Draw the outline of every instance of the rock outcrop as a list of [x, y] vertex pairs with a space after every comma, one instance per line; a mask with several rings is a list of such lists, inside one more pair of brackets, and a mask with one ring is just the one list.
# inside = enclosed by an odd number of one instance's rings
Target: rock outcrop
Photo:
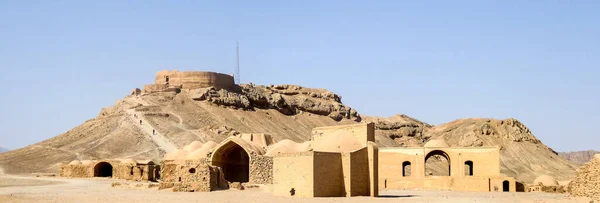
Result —
[[196, 89], [189, 92], [191, 98], [198, 101], [207, 101], [218, 105], [225, 106], [247, 110], [252, 110], [256, 108], [263, 109], [274, 109], [285, 115], [294, 115], [302, 113], [310, 113], [318, 115], [327, 116], [337, 121], [339, 121], [345, 118], [357, 121], [361, 120], [356, 110], [346, 106], [341, 103], [341, 97], [324, 89], [305, 88], [297, 85], [280, 85], [258, 86], [251, 84], [237, 86], [239, 88], [227, 89], [205, 88]]
[[572, 196], [581, 197], [588, 197], [593, 199], [596, 201], [600, 201], [600, 154], [596, 154], [593, 158], [589, 163], [584, 164], [581, 168], [577, 170], [576, 177], [569, 185], [568, 191]]
[[468, 119], [460, 119], [426, 129], [424, 134], [431, 139], [443, 138], [452, 147], [499, 146], [501, 155], [501, 173], [508, 176], [516, 177], [517, 180], [526, 183], [532, 183], [534, 179], [541, 175], [549, 175], [560, 181], [571, 179], [574, 175], [575, 170], [578, 166], [558, 156], [556, 152], [542, 143], [539, 139], [536, 138], [526, 126], [516, 119], [512, 118], [502, 120], [482, 118], [470, 118]]

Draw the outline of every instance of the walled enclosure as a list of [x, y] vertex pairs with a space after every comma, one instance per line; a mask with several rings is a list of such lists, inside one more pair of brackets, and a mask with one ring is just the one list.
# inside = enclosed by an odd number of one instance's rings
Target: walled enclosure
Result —
[[[273, 157], [273, 176], [274, 192], [279, 195], [288, 196], [311, 197], [378, 196], [377, 180], [377, 146], [374, 142], [374, 123], [363, 124], [336, 126], [317, 128], [313, 129], [313, 137], [312, 142], [313, 146], [321, 146], [331, 143], [325, 143], [327, 136], [337, 136], [341, 132], [351, 135], [361, 144], [360, 149], [352, 151], [317, 151], [318, 147], [312, 152], [289, 154], [280, 155]], [[327, 148], [324, 147], [319, 149], [325, 150]]]
[[152, 161], [144, 160], [137, 161], [133, 160], [101, 160], [97, 161], [87, 160], [82, 161], [74, 161], [68, 164], [61, 166], [60, 176], [65, 177], [79, 178], [100, 177], [108, 177], [118, 179], [141, 181], [154, 181], [159, 178], [160, 166], [154, 164]]
[[[379, 182], [381, 188], [400, 189], [413, 189], [422, 188], [461, 191], [495, 191], [516, 192], [516, 183], [514, 178], [501, 176], [500, 171], [500, 147], [486, 147], [468, 148], [448, 147], [443, 140], [433, 140], [421, 148], [383, 148], [379, 149]], [[426, 167], [425, 162], [434, 155], [438, 155], [443, 157], [448, 160], [450, 174], [446, 176], [431, 176], [426, 173]]]
[[177, 70], [165, 70], [157, 72], [154, 84], [145, 85], [143, 89], [143, 93], [148, 93], [166, 91], [173, 91], [177, 92], [181, 89], [193, 89], [213, 87], [217, 89], [230, 88], [235, 86], [234, 77], [231, 75], [213, 72], [195, 71], [188, 71], [180, 72]]

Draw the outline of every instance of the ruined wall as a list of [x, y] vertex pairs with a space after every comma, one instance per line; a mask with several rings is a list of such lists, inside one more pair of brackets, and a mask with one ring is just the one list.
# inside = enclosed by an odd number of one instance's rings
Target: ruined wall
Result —
[[167, 161], [163, 161], [161, 173], [161, 182], [159, 185], [159, 189], [171, 188], [176, 192], [208, 192], [221, 189], [228, 189], [228, 183], [223, 177], [222, 173], [218, 167], [208, 165], [206, 159], [201, 159], [199, 160], [186, 160], [181, 162]]
[[133, 161], [125, 163], [117, 160], [110, 160], [90, 161], [88, 160], [89, 163], [85, 164], [70, 164], [61, 166], [60, 176], [64, 177], [83, 178], [94, 177], [95, 169], [96, 165], [104, 162], [109, 164], [112, 168], [112, 174], [111, 178], [127, 180], [142, 181], [155, 181], [156, 179], [157, 170], [160, 170], [160, 166], [152, 164], [138, 164], [137, 162]]
[[273, 184], [273, 158], [265, 156], [257, 155], [251, 155], [250, 162], [249, 183], [258, 184]]
[[190, 71], [180, 72], [176, 70], [168, 71], [159, 71], [156, 75], [155, 84], [167, 84], [167, 76], [169, 86], [179, 86], [183, 89], [193, 89], [210, 87], [214, 87], [218, 89], [231, 87], [235, 85], [233, 76], [225, 74], [212, 72]]
[[181, 87], [179, 86], [172, 86], [164, 84], [147, 84], [149, 85], [144, 85], [143, 89], [143, 93], [166, 92], [179, 92]]
[[587, 163], [582, 166], [577, 171], [575, 179], [569, 183], [568, 188], [569, 192], [572, 196], [581, 197], [588, 197], [593, 199], [596, 201], [600, 201], [600, 154], [596, 154], [591, 161]]
[[160, 166], [150, 165], [141, 165], [129, 163], [122, 163], [113, 165], [113, 178], [120, 179], [138, 181], [155, 181], [156, 179], [155, 174], [157, 174], [157, 171], [160, 171]]
[[88, 165], [78, 164], [76, 165], [63, 165], [61, 166], [60, 175], [62, 177], [83, 178], [93, 177], [93, 165]]

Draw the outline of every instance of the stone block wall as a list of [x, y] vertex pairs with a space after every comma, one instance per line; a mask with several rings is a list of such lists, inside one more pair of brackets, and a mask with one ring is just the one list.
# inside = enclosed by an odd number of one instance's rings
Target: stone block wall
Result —
[[199, 160], [188, 160], [180, 162], [168, 161], [163, 161], [161, 173], [161, 182], [159, 185], [159, 189], [171, 188], [176, 192], [208, 192], [221, 189], [228, 189], [228, 183], [224, 178], [220, 168], [208, 165], [206, 159], [201, 159]]
[[256, 184], [273, 184], [273, 158], [265, 156], [257, 155], [252, 155], [249, 165], [250, 165], [249, 183]]
[[214, 87], [217, 89], [228, 88], [234, 86], [235, 84], [233, 76], [225, 74], [212, 72], [190, 71], [180, 72], [176, 70], [159, 71], [156, 75], [155, 84], [167, 84], [167, 77], [169, 86], [181, 86], [182, 89], [194, 89], [210, 87]]
[[79, 164], [75, 165], [65, 165], [61, 166], [60, 175], [62, 177], [82, 178], [86, 178], [93, 177], [93, 165], [88, 165]]
[[160, 170], [160, 166], [150, 165], [125, 164], [124, 164], [118, 164], [113, 167], [113, 178], [120, 179], [138, 181], [154, 181], [158, 178], [156, 176]]

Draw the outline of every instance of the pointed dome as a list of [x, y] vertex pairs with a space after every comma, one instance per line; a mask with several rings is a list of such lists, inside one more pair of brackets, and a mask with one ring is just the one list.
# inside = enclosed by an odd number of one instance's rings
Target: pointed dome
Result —
[[436, 140], [431, 140], [427, 142], [424, 146], [424, 147], [429, 148], [447, 148], [450, 146], [442, 139], [434, 139]]

